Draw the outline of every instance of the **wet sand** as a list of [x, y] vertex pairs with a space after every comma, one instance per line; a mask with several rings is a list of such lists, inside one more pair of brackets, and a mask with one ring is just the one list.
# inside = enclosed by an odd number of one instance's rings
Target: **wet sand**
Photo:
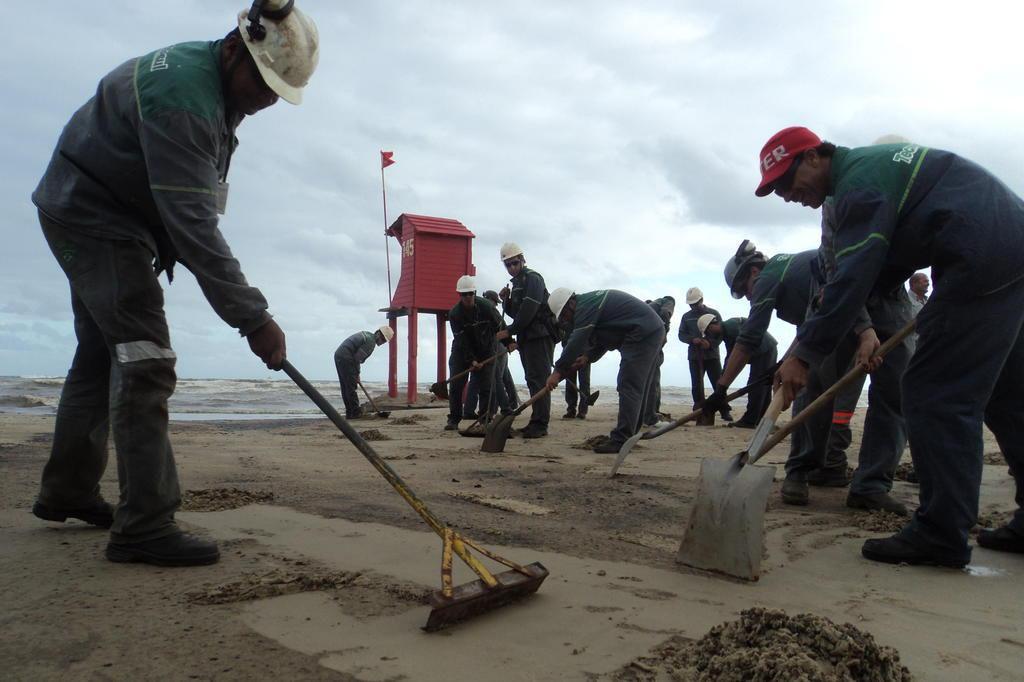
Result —
[[[389, 437], [372, 445], [441, 519], [515, 562], [541, 561], [552, 573], [535, 597], [439, 633], [424, 634], [425, 594], [439, 586], [440, 540], [327, 420], [173, 423], [172, 438], [188, 510], [178, 513], [182, 526], [220, 541], [223, 561], [211, 567], [176, 569], [110, 564], [102, 556], [107, 534], [77, 523], [47, 524], [28, 514], [48, 451], [53, 419], [0, 414], [0, 585], [6, 606], [0, 613], [0, 661], [12, 679], [266, 678], [367, 680], [410, 679], [570, 680], [609, 677], [672, 638], [700, 638], [712, 627], [755, 605], [852, 623], [896, 651], [916, 679], [1020, 679], [1024, 648], [1024, 606], [1018, 597], [1024, 558], [976, 549], [969, 571], [887, 566], [864, 561], [859, 554], [860, 543], [892, 520], [867, 518], [844, 507], [845, 489], [812, 488], [810, 507], [787, 507], [778, 502], [779, 468], [766, 519], [767, 551], [760, 583], [746, 584], [686, 571], [674, 562], [702, 456], [726, 457], [741, 449], [751, 431], [689, 425], [634, 449], [615, 480], [606, 478], [612, 457], [572, 447], [611, 428], [614, 406], [598, 404], [587, 421], [553, 421], [548, 439], [510, 439], [502, 455], [479, 453], [481, 440], [442, 431], [443, 410], [402, 411], [387, 419], [358, 420], [358, 431], [374, 429]], [[1012, 510], [1013, 484], [988, 433], [981, 510], [990, 520]], [[895, 494], [913, 505], [917, 487], [897, 481]], [[784, 443], [762, 461], [780, 466], [789, 444]], [[113, 459], [103, 487], [109, 498], [116, 494]], [[457, 582], [471, 576], [458, 564]]]

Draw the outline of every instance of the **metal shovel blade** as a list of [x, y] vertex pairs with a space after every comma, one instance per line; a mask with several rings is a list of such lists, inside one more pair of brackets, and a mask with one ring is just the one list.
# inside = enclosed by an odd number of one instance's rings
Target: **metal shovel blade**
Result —
[[740, 465], [739, 455], [728, 460], [703, 459], [701, 466], [697, 493], [676, 561], [688, 566], [721, 573], [756, 582], [760, 576], [760, 564], [763, 551], [764, 515], [775, 472], [775, 466]]
[[599, 390], [592, 393], [587, 396], [587, 402], [588, 406], [593, 406], [597, 401], [600, 395], [600, 390]]
[[451, 597], [445, 597], [441, 591], [433, 592], [429, 598], [432, 609], [423, 630], [430, 632], [436, 631], [463, 620], [488, 612], [536, 592], [550, 572], [538, 561], [523, 567], [527, 574], [514, 570], [508, 570], [494, 575], [499, 585], [490, 588], [480, 579], [453, 588]]
[[609, 478], [614, 478], [617, 474], [619, 468], [637, 442], [643, 438], [646, 432], [640, 431], [632, 436], [624, 442], [619, 451], [615, 461], [609, 473]]
[[487, 428], [483, 443], [481, 446], [481, 452], [500, 453], [503, 451], [516, 415], [510, 414], [508, 415], [502, 415], [492, 420]]
[[449, 393], [447, 387], [447, 383], [435, 383], [430, 386], [430, 392], [441, 400], [449, 400]]

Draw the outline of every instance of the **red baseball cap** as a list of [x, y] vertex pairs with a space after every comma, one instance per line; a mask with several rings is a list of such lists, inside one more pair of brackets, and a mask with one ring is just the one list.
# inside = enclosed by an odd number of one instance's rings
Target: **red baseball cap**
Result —
[[772, 192], [774, 182], [784, 175], [798, 155], [802, 152], [820, 145], [822, 141], [817, 135], [806, 127], [795, 126], [783, 129], [771, 137], [763, 147], [760, 154], [759, 161], [761, 172], [761, 181], [754, 194], [760, 197], [766, 196]]

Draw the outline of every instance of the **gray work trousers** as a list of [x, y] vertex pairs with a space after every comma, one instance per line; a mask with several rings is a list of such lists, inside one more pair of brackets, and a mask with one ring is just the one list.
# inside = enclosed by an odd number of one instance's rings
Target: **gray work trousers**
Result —
[[[762, 418], [771, 402], [772, 383], [768, 381], [751, 389], [747, 396], [747, 402], [746, 411], [739, 421], [744, 424], [756, 425]], [[768, 351], [752, 356], [749, 365], [749, 381], [754, 381], [762, 377], [773, 369], [777, 361], [777, 348], [771, 347]]]
[[1024, 535], [1024, 331], [1024, 281], [1019, 281], [986, 296], [962, 300], [963, 291], [945, 291], [942, 279], [936, 278], [936, 291], [917, 317], [918, 343], [902, 381], [902, 403], [914, 466], [919, 480], [919, 508], [899, 536], [921, 548], [950, 559], [970, 560], [969, 529], [976, 523], [983, 463], [983, 422], [992, 431], [1015, 477], [1017, 510], [1009, 525], [1016, 532]]
[[334, 360], [339, 380], [341, 394], [345, 407], [346, 417], [350, 418], [359, 416], [361, 412], [361, 403], [356, 390], [358, 381], [360, 377], [360, 365], [353, 356], [345, 352], [335, 351]]
[[[464, 393], [470, 378], [477, 383], [477, 393], [478, 397], [474, 402], [479, 401], [481, 413], [488, 412], [491, 401], [491, 390], [493, 374], [493, 368], [489, 365], [479, 370], [471, 372], [467, 375], [452, 380], [449, 387], [449, 410], [448, 421], [455, 424], [464, 418], [476, 418], [468, 413], [464, 415]], [[470, 367], [469, 363], [464, 357], [451, 354], [449, 360], [449, 370], [452, 377], [464, 371]]]
[[[552, 371], [554, 347], [554, 339], [548, 335], [538, 338], [518, 341], [518, 351], [520, 355], [528, 388], [531, 396], [535, 395], [543, 388]], [[542, 398], [533, 403], [529, 427], [546, 431], [550, 420], [551, 399], [549, 393]]]
[[567, 382], [564, 385], [565, 398], [567, 406], [569, 412], [577, 412], [582, 415], [587, 415], [589, 408], [587, 398], [590, 393], [590, 386], [591, 368], [589, 364], [577, 370], [569, 370], [566, 376], [566, 380], [571, 380], [577, 385], [574, 387]]
[[661, 393], [660, 376], [661, 378], [661, 367], [664, 361], [664, 352], [662, 347], [659, 351], [655, 360], [654, 372], [651, 379], [645, 403], [643, 423], [647, 425], [654, 425], [658, 420], [658, 412], [660, 411]]
[[61, 508], [85, 507], [99, 497], [99, 482], [106, 468], [108, 434], [112, 431], [117, 461], [119, 495], [111, 530], [112, 539], [125, 542], [145, 541], [178, 532], [173, 517], [180, 504], [180, 490], [168, 432], [168, 400], [176, 385], [175, 361], [163, 308], [163, 293], [154, 271], [152, 254], [140, 241], [99, 239], [66, 228], [40, 213], [41, 228], [55, 257], [69, 280], [77, 349], [61, 393], [50, 456], [43, 470], [39, 499], [45, 505]]
[[617, 424], [610, 434], [611, 441], [621, 445], [640, 430], [646, 401], [656, 365], [657, 356], [662, 347], [665, 336], [663, 328], [639, 340], [626, 342], [618, 349], [621, 357], [617, 381], [619, 404]]

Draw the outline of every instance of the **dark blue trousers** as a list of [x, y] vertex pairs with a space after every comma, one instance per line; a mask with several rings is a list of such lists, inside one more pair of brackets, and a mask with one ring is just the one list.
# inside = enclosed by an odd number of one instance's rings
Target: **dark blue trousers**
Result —
[[977, 519], [983, 461], [982, 424], [986, 424], [996, 437], [1009, 466], [1015, 473], [1017, 510], [1010, 527], [1024, 535], [1024, 341], [1024, 280], [987, 295], [963, 300], [963, 291], [947, 292], [937, 277], [935, 293], [917, 316], [918, 345], [902, 381], [903, 405], [913, 461], [920, 483], [920, 505], [900, 537], [935, 554], [959, 560], [969, 560], [971, 552], [967, 535]]

